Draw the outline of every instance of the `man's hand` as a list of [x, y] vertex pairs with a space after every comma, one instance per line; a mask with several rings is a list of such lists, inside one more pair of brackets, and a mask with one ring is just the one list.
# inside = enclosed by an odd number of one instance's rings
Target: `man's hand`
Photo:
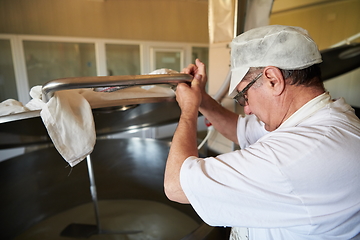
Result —
[[185, 117], [185, 118], [196, 115], [198, 114], [198, 110], [202, 99], [202, 96], [200, 86], [200, 80], [196, 78], [200, 76], [197, 75], [192, 81], [190, 85], [190, 86], [185, 83], [181, 83], [177, 85], [176, 92], [176, 99], [181, 109], [181, 117]]
[[205, 64], [203, 63], [198, 59], [196, 59], [195, 64], [189, 64], [188, 67], [184, 68], [182, 71], [182, 73], [184, 73], [192, 75], [193, 77], [199, 81], [199, 85], [201, 92], [202, 95], [207, 94], [205, 89], [207, 81], [206, 68]]

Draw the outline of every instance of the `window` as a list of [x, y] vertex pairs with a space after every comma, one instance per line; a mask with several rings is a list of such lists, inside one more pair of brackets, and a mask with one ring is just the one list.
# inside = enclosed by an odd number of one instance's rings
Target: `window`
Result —
[[132, 45], [110, 44], [106, 44], [106, 59], [108, 76], [115, 75], [138, 75], [141, 73], [140, 64], [140, 45]]
[[209, 50], [209, 48], [207, 47], [192, 47], [192, 63], [194, 63], [197, 58], [203, 62], [206, 66], [208, 66]]
[[24, 51], [26, 63], [26, 69], [30, 88], [36, 85], [42, 85], [51, 80], [68, 77], [89, 76], [96, 76], [95, 45], [92, 43], [80, 43], [58, 42], [32, 41], [23, 41]]
[[152, 71], [158, 69], [165, 68], [174, 70], [180, 72], [184, 67], [183, 63], [184, 59], [184, 50], [182, 49], [168, 49], [156, 48], [152, 48], [152, 58], [153, 60], [151, 68]]
[[0, 39], [0, 102], [10, 98], [14, 99], [18, 99], [17, 89], [16, 85], [15, 74], [12, 55], [11, 49], [10, 40], [4, 39]]

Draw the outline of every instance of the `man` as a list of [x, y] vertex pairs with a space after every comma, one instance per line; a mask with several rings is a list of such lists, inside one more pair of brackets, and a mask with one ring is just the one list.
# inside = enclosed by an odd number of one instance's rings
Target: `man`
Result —
[[[245, 117], [237, 115], [221, 106], [205, 92], [206, 76], [204, 64], [197, 60], [195, 65], [191, 65], [183, 71], [194, 76], [191, 86], [179, 84], [176, 91], [176, 98], [182, 111], [169, 153], [164, 180], [165, 192], [169, 199], [182, 203], [190, 203], [204, 221], [213, 226], [231, 226], [235, 231], [245, 232], [247, 239], [273, 240], [308, 239], [350, 239], [359, 234], [360, 228], [360, 122], [349, 105], [343, 99], [333, 100], [323, 87], [318, 64], [322, 61], [317, 46], [304, 29], [295, 27], [274, 25], [251, 30], [235, 38], [231, 46], [231, 80], [229, 94], [240, 104], [244, 106]], [[221, 134], [240, 145], [241, 150], [203, 159], [198, 157], [196, 135], [196, 125], [199, 110]], [[240, 239], [239, 235], [233, 234], [231, 239]]]

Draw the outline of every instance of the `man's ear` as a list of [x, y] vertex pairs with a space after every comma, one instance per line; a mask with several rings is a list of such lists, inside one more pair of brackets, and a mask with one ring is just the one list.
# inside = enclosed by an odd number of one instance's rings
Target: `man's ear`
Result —
[[263, 73], [264, 78], [263, 79], [269, 84], [267, 84], [270, 89], [272, 90], [273, 94], [277, 96], [282, 94], [282, 93], [285, 89], [285, 80], [279, 68], [273, 66], [269, 66], [264, 68]]

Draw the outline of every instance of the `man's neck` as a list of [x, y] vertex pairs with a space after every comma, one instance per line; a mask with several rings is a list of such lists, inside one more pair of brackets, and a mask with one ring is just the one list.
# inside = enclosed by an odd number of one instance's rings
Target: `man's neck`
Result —
[[284, 92], [284, 98], [282, 101], [282, 110], [280, 115], [279, 113], [279, 120], [278, 124], [276, 128], [277, 128], [291, 116], [308, 102], [325, 92], [325, 90], [321, 88], [314, 87], [296, 86], [291, 85], [287, 87], [286, 92]]

